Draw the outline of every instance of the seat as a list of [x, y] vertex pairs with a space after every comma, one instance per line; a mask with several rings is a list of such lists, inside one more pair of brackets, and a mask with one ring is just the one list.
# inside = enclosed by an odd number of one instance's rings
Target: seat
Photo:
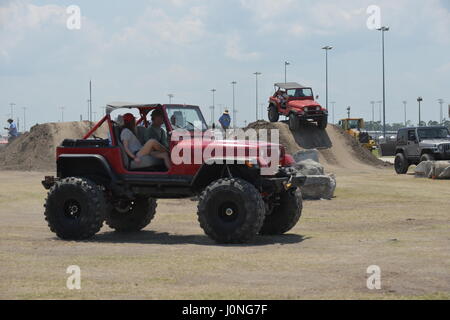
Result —
[[149, 155], [141, 157], [141, 162], [137, 163], [131, 160], [125, 151], [124, 147], [120, 138], [121, 128], [115, 124], [114, 128], [114, 132], [116, 139], [118, 145], [121, 151], [121, 154], [124, 166], [127, 170], [134, 171], [162, 172], [167, 171], [163, 160], [153, 157]]
[[146, 131], [149, 129], [142, 126], [139, 126], [136, 128], [137, 132], [137, 137], [141, 144], [144, 145], [146, 141], [145, 140]]

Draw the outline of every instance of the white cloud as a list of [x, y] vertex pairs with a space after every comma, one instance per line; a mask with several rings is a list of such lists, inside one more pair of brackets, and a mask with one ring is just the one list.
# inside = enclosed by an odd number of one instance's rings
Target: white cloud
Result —
[[175, 45], [180, 46], [194, 43], [200, 41], [207, 33], [203, 20], [207, 12], [205, 7], [192, 7], [187, 14], [181, 17], [171, 16], [166, 13], [163, 9], [148, 8], [133, 26], [127, 28], [113, 38], [113, 43], [117, 41], [121, 43], [132, 42], [138, 42], [146, 46]]
[[253, 12], [257, 19], [262, 22], [266, 19], [276, 17], [287, 13], [291, 10], [294, 5], [294, 1], [292, 0], [240, 0], [242, 6], [247, 9]]
[[12, 2], [6, 7], [0, 7], [0, 27], [6, 29], [13, 29], [34, 28], [39, 27], [46, 23], [65, 23], [66, 16], [65, 7], [54, 5], [50, 5], [38, 6], [20, 1]]
[[241, 47], [241, 41], [242, 43], [240, 36], [236, 34], [229, 36], [226, 42], [225, 55], [225, 56], [234, 60], [243, 61], [254, 60], [259, 58], [260, 57], [260, 53], [256, 52], [245, 52]]
[[8, 6], [0, 7], [0, 43], [2, 44], [2, 48], [0, 56], [5, 59], [9, 59], [11, 50], [12, 50], [20, 44], [28, 33], [42, 28], [47, 25], [55, 25], [60, 24], [62, 28], [65, 28], [66, 19], [65, 12], [65, 8], [57, 5], [50, 5], [38, 6], [21, 1], [17, 1], [15, 2], [10, 2]]

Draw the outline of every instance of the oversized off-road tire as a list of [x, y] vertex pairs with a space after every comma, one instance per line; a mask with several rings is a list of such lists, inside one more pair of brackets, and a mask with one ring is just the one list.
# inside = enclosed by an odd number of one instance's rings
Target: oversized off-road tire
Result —
[[279, 199], [277, 199], [278, 204], [273, 209], [271, 213], [265, 217], [264, 224], [260, 231], [260, 234], [265, 235], [281, 235], [291, 230], [298, 222], [301, 216], [302, 210], [302, 197], [300, 189], [295, 189], [286, 191], [279, 195]]
[[278, 122], [279, 120], [279, 114], [277, 109], [275, 105], [271, 104], [269, 107], [268, 112], [268, 118], [270, 122]]
[[75, 178], [67, 178], [57, 182], [50, 190], [45, 204], [45, 217], [51, 231], [55, 233], [59, 238], [67, 240], [82, 240], [91, 238], [100, 230], [103, 224], [107, 207], [103, 190], [93, 182], [87, 179], [81, 178]]
[[408, 171], [410, 165], [408, 161], [403, 153], [398, 153], [395, 158], [394, 166], [397, 174], [406, 174]]
[[226, 244], [243, 243], [248, 242], [259, 233], [264, 221], [265, 213], [265, 205], [261, 195], [257, 189], [251, 184], [244, 180], [236, 178], [218, 180], [210, 184], [201, 194], [198, 205], [198, 218], [201, 227], [207, 235], [217, 242]]
[[152, 198], [141, 198], [134, 201], [130, 201], [122, 204], [122, 207], [116, 206], [115, 207], [111, 205], [106, 216], [106, 224], [111, 228], [118, 232], [128, 233], [133, 232], [138, 232], [150, 224], [156, 213], [157, 201]]
[[435, 161], [435, 157], [431, 154], [423, 154], [420, 159], [420, 162], [429, 161]]
[[289, 125], [289, 127], [291, 131], [297, 131], [299, 129], [300, 125], [300, 121], [297, 116], [293, 113], [292, 112], [289, 116], [289, 121], [288, 119]]
[[319, 129], [325, 130], [327, 128], [328, 124], [328, 117], [324, 117], [318, 121], [317, 124]]

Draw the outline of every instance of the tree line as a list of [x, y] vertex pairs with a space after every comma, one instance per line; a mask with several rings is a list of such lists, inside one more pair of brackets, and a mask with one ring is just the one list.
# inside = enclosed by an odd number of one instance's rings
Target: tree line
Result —
[[[417, 125], [411, 121], [408, 120], [405, 127], [405, 123], [394, 123], [386, 124], [386, 131], [397, 131], [402, 128], [407, 127], [413, 127]], [[365, 123], [365, 129], [368, 131], [383, 131], [383, 126], [382, 122], [378, 121], [374, 122], [370, 121], [366, 122]], [[427, 122], [423, 121], [418, 125], [420, 126], [441, 126], [441, 125], [438, 121], [435, 121], [431, 120]], [[443, 125], [450, 129], [450, 120], [444, 119], [442, 126]]]

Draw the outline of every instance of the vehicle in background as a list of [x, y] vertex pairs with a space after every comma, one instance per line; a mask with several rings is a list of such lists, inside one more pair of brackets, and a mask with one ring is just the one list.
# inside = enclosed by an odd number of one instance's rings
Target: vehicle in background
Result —
[[345, 131], [353, 137], [365, 148], [370, 151], [376, 149], [377, 145], [376, 141], [370, 136], [368, 132], [364, 130], [365, 126], [364, 120], [361, 118], [348, 118], [346, 119], [341, 119], [339, 122], [339, 126]]
[[0, 134], [0, 147], [2, 146], [6, 146], [8, 143], [8, 138], [5, 136], [1, 136]]
[[397, 136], [397, 140], [395, 164], [395, 169], [398, 174], [406, 174], [410, 165], [417, 165], [423, 161], [446, 160], [450, 160], [450, 135], [449, 130], [445, 127], [412, 127], [410, 128], [404, 128], [399, 130]]
[[278, 122], [280, 114], [281, 115], [289, 118], [289, 126], [291, 130], [295, 131], [299, 129], [303, 123], [310, 122], [316, 122], [319, 128], [324, 129], [327, 127], [328, 121], [328, 111], [315, 101], [312, 88], [303, 86], [294, 82], [289, 83], [275, 83], [275, 94], [269, 98], [268, 117], [271, 122]]

